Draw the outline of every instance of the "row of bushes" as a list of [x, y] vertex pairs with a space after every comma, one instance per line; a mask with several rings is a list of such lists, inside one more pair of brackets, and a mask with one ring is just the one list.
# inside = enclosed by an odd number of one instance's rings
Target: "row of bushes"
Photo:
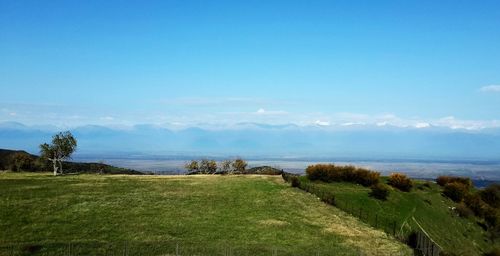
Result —
[[[371, 186], [370, 196], [382, 200], [386, 200], [389, 194], [390, 189], [388, 185], [378, 182]], [[291, 183], [292, 187], [298, 187], [304, 190], [310, 192], [312, 184], [308, 183], [304, 185], [305, 183], [300, 181], [300, 175], [283, 172], [282, 176], [285, 181]], [[408, 180], [411, 185], [411, 180], [404, 175], [400, 174], [393, 174], [389, 179], [390, 184], [407, 189], [408, 187]], [[329, 194], [326, 197], [328, 200], [334, 196]], [[317, 191], [315, 191], [314, 195], [317, 194], [321, 199], [321, 196], [319, 196]], [[320, 194], [324, 194], [327, 192], [321, 191]]]
[[365, 186], [371, 186], [379, 182], [380, 173], [361, 168], [357, 168], [353, 166], [336, 166], [333, 164], [315, 164], [307, 167], [306, 172], [308, 178], [312, 181], [318, 180], [326, 182], [343, 181], [356, 183]]
[[185, 168], [188, 172], [188, 174], [241, 174], [245, 173], [246, 167], [248, 165], [246, 161], [240, 158], [233, 160], [225, 160], [218, 162], [214, 160], [210, 159], [192, 160], [184, 165]]
[[371, 189], [370, 196], [374, 197], [374, 198], [382, 200], [386, 200], [389, 195], [390, 191], [389, 187], [385, 184], [381, 183], [378, 183], [372, 186], [371, 185]]
[[[308, 179], [312, 181], [318, 180], [325, 182], [333, 182], [340, 181], [356, 183], [367, 187], [370, 186], [372, 190], [370, 195], [378, 199], [386, 200], [389, 194], [390, 189], [387, 185], [380, 183], [380, 173], [361, 168], [357, 168], [353, 166], [336, 166], [333, 164], [315, 164], [307, 167], [306, 172]], [[388, 180], [388, 184], [395, 188], [406, 192], [410, 191], [413, 186], [412, 180], [405, 175], [399, 173], [395, 173], [390, 175]]]

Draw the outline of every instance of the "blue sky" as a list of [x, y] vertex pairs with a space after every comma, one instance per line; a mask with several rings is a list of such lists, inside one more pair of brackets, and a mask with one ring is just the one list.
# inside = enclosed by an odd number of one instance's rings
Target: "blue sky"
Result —
[[423, 127], [427, 124], [476, 129], [500, 126], [500, 1], [10, 1], [0, 0], [0, 121], [16, 121], [28, 124], [50, 124], [65, 126], [90, 124], [113, 125], [129, 125], [148, 123], [172, 126], [189, 126], [204, 124], [225, 126], [240, 122], [310, 125], [388, 124]]

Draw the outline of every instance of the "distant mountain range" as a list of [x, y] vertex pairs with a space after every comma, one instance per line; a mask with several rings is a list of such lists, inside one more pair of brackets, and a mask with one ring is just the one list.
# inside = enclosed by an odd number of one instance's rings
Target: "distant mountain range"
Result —
[[[500, 129], [468, 130], [429, 126], [424, 128], [409, 127], [355, 125], [344, 127], [300, 126], [292, 124], [276, 125], [253, 123], [241, 123], [229, 128], [215, 128], [192, 127], [179, 130], [168, 129], [160, 126], [146, 124], [123, 128], [116, 128], [94, 125], [88, 125], [69, 129], [78, 139], [78, 154], [117, 153], [183, 154], [204, 155], [291, 157], [326, 157], [333, 156], [339, 157], [384, 158], [471, 159], [500, 160]], [[50, 141], [52, 135], [60, 129], [54, 126], [29, 126], [13, 122], [0, 123], [0, 148], [24, 149], [32, 153], [37, 153], [39, 144]]]

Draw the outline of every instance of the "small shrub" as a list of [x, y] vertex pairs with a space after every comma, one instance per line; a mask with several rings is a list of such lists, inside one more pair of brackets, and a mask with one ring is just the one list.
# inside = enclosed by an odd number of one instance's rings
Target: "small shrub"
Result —
[[328, 204], [332, 205], [336, 205], [334, 193], [329, 190], [315, 186], [313, 183], [310, 187], [310, 191], [309, 192], [315, 195], [322, 201]]
[[500, 216], [498, 210], [495, 209], [491, 207], [489, 207], [485, 210], [484, 215], [484, 219], [486, 223], [487, 223], [489, 228], [492, 228], [500, 225]]
[[402, 191], [408, 192], [409, 191], [410, 191], [413, 185], [413, 183], [406, 175], [398, 173], [394, 173], [390, 175], [388, 182], [388, 184]]
[[387, 198], [389, 194], [389, 188], [387, 185], [380, 183], [374, 184], [371, 188], [370, 196], [382, 200], [387, 200]]
[[320, 197], [321, 200], [326, 203], [332, 205], [336, 205], [335, 198], [334, 194], [330, 192], [324, 192], [326, 193], [322, 193], [322, 195]]
[[301, 183], [298, 177], [294, 176], [292, 176], [290, 180], [291, 180], [291, 186], [294, 187], [300, 187]]
[[381, 173], [371, 171], [364, 169], [358, 169], [355, 171], [356, 183], [366, 186], [364, 187], [371, 186], [378, 183], [379, 182], [380, 174]]
[[483, 217], [488, 205], [482, 201], [481, 197], [476, 193], [472, 194], [469, 194], [465, 196], [464, 201], [465, 205], [474, 212], [475, 215], [479, 217]]
[[299, 188], [307, 192], [312, 193], [312, 189], [313, 185], [312, 187], [311, 183], [307, 182], [300, 182], [299, 184]]
[[480, 192], [479, 194], [482, 200], [489, 205], [494, 208], [500, 208], [500, 184], [492, 184]]
[[459, 216], [465, 218], [469, 218], [473, 216], [474, 214], [474, 212], [470, 209], [463, 203], [460, 203], [455, 209], [455, 210]]
[[465, 185], [461, 183], [455, 182], [451, 182], [453, 183], [447, 183], [444, 188], [443, 193], [445, 196], [456, 202], [461, 202], [465, 197], [468, 193], [468, 187]]
[[441, 186], [445, 186], [446, 184], [450, 182], [450, 177], [448, 176], [440, 176], [436, 178], [436, 183]]
[[445, 186], [446, 184], [453, 183], [458, 183], [462, 184], [468, 188], [468, 189], [472, 188], [472, 182], [470, 178], [463, 177], [447, 176], [440, 176], [436, 179], [436, 183], [441, 186]]
[[426, 182], [424, 183], [419, 185], [416, 187], [420, 190], [424, 190], [432, 188], [431, 187], [429, 183], [430, 182]]

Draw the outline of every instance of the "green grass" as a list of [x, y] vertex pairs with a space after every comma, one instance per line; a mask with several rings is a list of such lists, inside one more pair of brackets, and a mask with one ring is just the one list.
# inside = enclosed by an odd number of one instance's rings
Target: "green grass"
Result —
[[[442, 189], [436, 184], [423, 181], [417, 181], [411, 192], [402, 192], [391, 187], [390, 194], [387, 201], [381, 201], [369, 196], [370, 189], [356, 184], [341, 182], [328, 183], [314, 182], [315, 186], [334, 192], [338, 207], [356, 216], [361, 212], [361, 220], [392, 234], [394, 221], [396, 222], [396, 235], [403, 236], [416, 229], [419, 224], [444, 251], [455, 253], [459, 255], [480, 255], [484, 252], [491, 250], [493, 244], [489, 240], [487, 234], [477, 223], [475, 218], [467, 219], [459, 217], [451, 208], [457, 204], [441, 195]], [[309, 182], [306, 177], [301, 177], [301, 182]]]
[[280, 176], [182, 176], [72, 175], [53, 177], [49, 174], [21, 173], [5, 173], [0, 173], [0, 255], [15, 255], [35, 253], [42, 255], [175, 255], [176, 250], [183, 255], [354, 255], [360, 252], [370, 255], [411, 255], [409, 248], [382, 232], [372, 228], [340, 210], [322, 203], [312, 195], [283, 183]]

